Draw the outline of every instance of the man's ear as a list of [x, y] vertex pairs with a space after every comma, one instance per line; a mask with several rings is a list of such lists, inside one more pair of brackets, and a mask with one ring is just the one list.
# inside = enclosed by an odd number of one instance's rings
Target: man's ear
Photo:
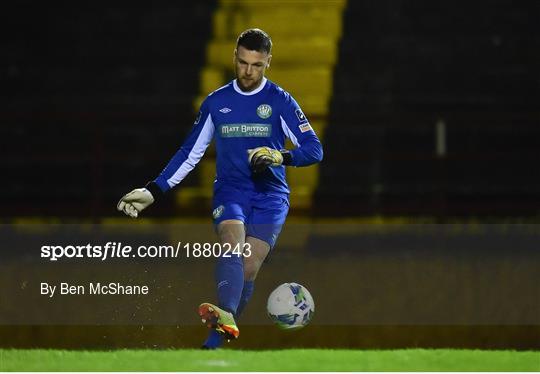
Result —
[[272, 57], [272, 55], [269, 55], [268, 58], [266, 65], [266, 68], [270, 68], [270, 64]]
[[237, 50], [235, 47], [233, 54], [233, 64], [236, 63], [237, 54]]

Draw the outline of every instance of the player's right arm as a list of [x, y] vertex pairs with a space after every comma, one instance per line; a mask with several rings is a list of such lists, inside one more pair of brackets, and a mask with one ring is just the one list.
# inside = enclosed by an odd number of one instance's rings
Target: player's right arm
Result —
[[136, 189], [125, 195], [121, 198], [117, 205], [118, 210], [133, 218], [137, 218], [139, 213], [168, 191], [181, 182], [200, 160], [204, 154], [214, 135], [214, 124], [208, 106], [207, 99], [202, 105], [193, 128], [183, 144], [156, 179], [147, 183], [145, 187]]

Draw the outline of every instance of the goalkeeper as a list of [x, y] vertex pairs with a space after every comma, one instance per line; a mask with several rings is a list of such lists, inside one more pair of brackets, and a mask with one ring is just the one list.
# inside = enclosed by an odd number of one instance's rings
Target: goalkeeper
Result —
[[[234, 54], [235, 80], [211, 93], [203, 102], [193, 127], [184, 143], [158, 177], [143, 188], [137, 189], [124, 196], [118, 204], [118, 209], [134, 219], [147, 207], [182, 181], [200, 160], [211, 141], [215, 139], [216, 151], [216, 178], [214, 183], [213, 218], [217, 234], [222, 244], [228, 243], [233, 247], [244, 248], [244, 243], [249, 243], [251, 250], [251, 256], [235, 256], [218, 258], [216, 264], [217, 305], [206, 303], [201, 304], [198, 311], [201, 319], [212, 329], [202, 348], [214, 349], [222, 345], [224, 338], [228, 340], [238, 338], [239, 330], [235, 321], [242, 312], [254, 291], [254, 281], [266, 257], [275, 244], [289, 209], [289, 190], [285, 177], [285, 166], [301, 167], [320, 162], [323, 156], [322, 146], [304, 114], [292, 96], [274, 83], [265, 78], [265, 70], [270, 66], [272, 42], [269, 36], [261, 29], [250, 29], [243, 32], [238, 38]], [[284, 144], [288, 137], [296, 147], [291, 150], [284, 150]]]

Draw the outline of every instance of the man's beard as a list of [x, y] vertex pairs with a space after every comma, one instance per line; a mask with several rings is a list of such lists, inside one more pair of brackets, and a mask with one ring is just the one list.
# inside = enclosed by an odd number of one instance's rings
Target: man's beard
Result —
[[251, 91], [260, 85], [260, 83], [262, 79], [256, 80], [252, 78], [248, 78], [248, 79], [249, 80], [245, 81], [246, 78], [242, 78], [238, 80], [240, 88], [244, 91]]

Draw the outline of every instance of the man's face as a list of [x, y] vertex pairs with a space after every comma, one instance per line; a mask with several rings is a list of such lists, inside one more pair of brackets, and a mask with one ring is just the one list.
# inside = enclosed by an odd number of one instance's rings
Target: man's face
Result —
[[239, 46], [235, 51], [234, 60], [236, 77], [238, 85], [242, 91], [248, 92], [257, 88], [260, 84], [264, 76], [266, 68], [270, 66], [270, 61], [272, 56], [264, 52], [249, 50], [242, 46]]

